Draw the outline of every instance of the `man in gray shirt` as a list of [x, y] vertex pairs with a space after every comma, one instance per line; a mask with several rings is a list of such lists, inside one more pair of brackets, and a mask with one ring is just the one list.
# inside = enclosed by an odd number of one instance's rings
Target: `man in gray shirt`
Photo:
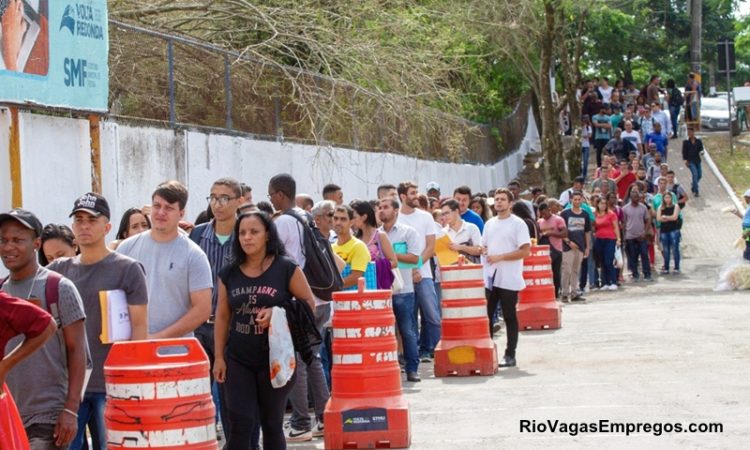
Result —
[[105, 240], [107, 234], [111, 229], [109, 204], [104, 197], [95, 193], [87, 193], [77, 199], [70, 214], [73, 218], [72, 229], [81, 253], [75, 257], [55, 260], [48, 268], [69, 278], [79, 291], [87, 315], [86, 330], [93, 368], [78, 414], [78, 432], [71, 446], [74, 450], [80, 448], [85, 438], [85, 427], [88, 423], [93, 445], [96, 450], [105, 450], [107, 441], [104, 414], [106, 396], [103, 367], [111, 346], [107, 337], [102, 335], [103, 313], [99, 297], [102, 292], [122, 291], [126, 299], [132, 340], [144, 340], [147, 335], [147, 305], [148, 299], [143, 268], [135, 261], [108, 249]]
[[651, 217], [647, 207], [641, 202], [643, 194], [635, 187], [630, 191], [630, 201], [622, 208], [624, 217], [625, 233], [625, 242], [628, 264], [630, 270], [634, 281], [639, 281], [638, 261], [640, 257], [642, 265], [643, 273], [645, 280], [651, 281], [651, 271], [648, 250], [649, 239], [653, 237], [653, 232], [651, 222]]
[[149, 306], [149, 339], [192, 337], [195, 330], [209, 319], [211, 312], [211, 300], [213, 283], [210, 265], [206, 255], [188, 236], [179, 230], [179, 222], [184, 217], [188, 194], [187, 188], [179, 181], [167, 181], [158, 186], [152, 196], [151, 221], [152, 229], [127, 239], [120, 244], [117, 251], [138, 261], [144, 266], [150, 299]]
[[[78, 425], [77, 417], [84, 383], [87, 355], [84, 308], [78, 292], [69, 279], [61, 278], [57, 287], [57, 302], [55, 306], [47, 297], [47, 285], [50, 271], [38, 265], [36, 255], [41, 245], [42, 224], [33, 213], [20, 209], [15, 209], [0, 215], [0, 257], [11, 275], [0, 283], [2, 290], [13, 296], [23, 298], [52, 313], [53, 319], [59, 324], [57, 333], [45, 345], [14, 368], [7, 376], [7, 384], [16, 401], [32, 450], [65, 449], [75, 436]], [[18, 336], [9, 341], [5, 349], [6, 355], [20, 345], [24, 337]]]

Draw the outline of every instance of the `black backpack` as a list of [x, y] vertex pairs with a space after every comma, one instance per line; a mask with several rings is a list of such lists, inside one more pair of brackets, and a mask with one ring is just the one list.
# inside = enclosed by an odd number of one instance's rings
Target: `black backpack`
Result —
[[334, 254], [330, 242], [320, 231], [312, 220], [304, 220], [295, 213], [290, 210], [283, 213], [293, 217], [302, 224], [303, 231], [302, 242], [302, 249], [306, 260], [303, 271], [314, 294], [321, 300], [332, 301], [332, 293], [343, 289], [343, 280], [335, 262]]
[[670, 97], [670, 106], [676, 107], [678, 106], [682, 106], [684, 102], [684, 98], [682, 94], [679, 89], [675, 88], [673, 88]]

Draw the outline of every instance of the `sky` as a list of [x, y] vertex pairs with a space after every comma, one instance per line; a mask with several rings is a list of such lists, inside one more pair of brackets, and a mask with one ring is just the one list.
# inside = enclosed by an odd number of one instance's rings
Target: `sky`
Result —
[[739, 2], [738, 9], [738, 17], [741, 17], [746, 16], [750, 14], [750, 1], [748, 0], [744, 0]]

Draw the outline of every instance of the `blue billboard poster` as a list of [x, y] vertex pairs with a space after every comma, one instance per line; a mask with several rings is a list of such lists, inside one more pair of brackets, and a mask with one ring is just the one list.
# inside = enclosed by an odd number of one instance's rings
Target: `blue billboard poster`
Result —
[[75, 1], [53, 0], [0, 0], [0, 102], [55, 107], [86, 111], [107, 112], [108, 84], [108, 21], [106, 0], [79, 0]]

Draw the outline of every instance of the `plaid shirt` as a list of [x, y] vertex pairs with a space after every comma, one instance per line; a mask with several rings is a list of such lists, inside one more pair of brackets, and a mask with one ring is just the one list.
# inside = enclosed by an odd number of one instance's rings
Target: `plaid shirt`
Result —
[[211, 220], [211, 222], [199, 226], [190, 234], [190, 238], [204, 251], [208, 258], [211, 269], [214, 286], [212, 293], [212, 316], [215, 312], [217, 302], [218, 292], [217, 288], [218, 278], [218, 274], [231, 260], [232, 242], [234, 238], [233, 233], [225, 243], [221, 244], [216, 235], [214, 226], [215, 220]]

